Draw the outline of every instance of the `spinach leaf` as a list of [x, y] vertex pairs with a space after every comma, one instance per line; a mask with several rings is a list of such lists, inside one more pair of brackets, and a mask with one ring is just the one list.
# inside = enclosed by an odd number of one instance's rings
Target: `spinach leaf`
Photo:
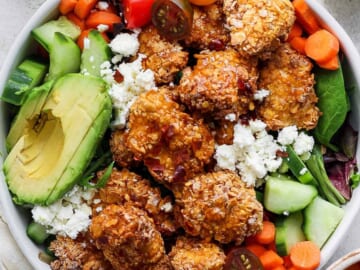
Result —
[[331, 140], [336, 133], [343, 124], [346, 118], [347, 113], [349, 110], [349, 106], [347, 94], [345, 88], [344, 79], [341, 67], [334, 71], [317, 68], [315, 71], [315, 79], [316, 81], [315, 90], [319, 100], [317, 105], [322, 113], [319, 119], [318, 124], [314, 130], [314, 135], [317, 140], [336, 152], [337, 147], [331, 143]]

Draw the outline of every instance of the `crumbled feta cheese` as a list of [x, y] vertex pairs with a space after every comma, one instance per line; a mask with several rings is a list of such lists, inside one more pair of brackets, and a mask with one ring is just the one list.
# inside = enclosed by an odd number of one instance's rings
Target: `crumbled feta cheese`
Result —
[[237, 121], [236, 120], [236, 115], [234, 113], [230, 113], [225, 116], [225, 120], [227, 120], [231, 122]]
[[90, 39], [88, 38], [84, 38], [83, 43], [84, 49], [89, 49], [90, 47]]
[[160, 210], [165, 212], [168, 213], [172, 211], [173, 207], [174, 206], [170, 203], [172, 202], [169, 202], [165, 203], [165, 204], [161, 206]]
[[154, 74], [150, 69], [144, 70], [142, 67], [141, 61], [146, 56], [140, 55], [134, 62], [128, 63], [121, 63], [117, 69], [123, 77], [123, 81], [120, 83], [113, 82], [109, 92], [113, 102], [114, 114], [114, 120], [112, 123], [112, 127], [121, 128], [125, 127], [130, 107], [139, 95], [143, 93], [152, 89], [156, 89], [154, 78]]
[[75, 239], [80, 232], [85, 232], [90, 224], [91, 220], [91, 208], [88, 204], [93, 197], [96, 190], [85, 189], [78, 186], [75, 186], [72, 190], [67, 193], [63, 198], [48, 206], [42, 206], [36, 205], [32, 210], [32, 214], [34, 221], [46, 227], [49, 234], [57, 234], [70, 237]]
[[254, 100], [261, 101], [263, 101], [265, 97], [266, 98], [270, 93], [270, 91], [265, 89], [261, 89], [257, 90], [254, 94]]
[[311, 136], [310, 136], [303, 132], [300, 132], [300, 133], [295, 142], [293, 146], [296, 153], [296, 154], [301, 155], [308, 153], [306, 152], [311, 152], [314, 146], [314, 138]]
[[296, 126], [294, 125], [283, 128], [280, 132], [279, 132], [277, 140], [281, 145], [290, 145], [294, 143], [298, 136], [298, 131]]
[[109, 26], [104, 24], [100, 24], [97, 26], [97, 30], [100, 32], [104, 32], [108, 30], [109, 28]]
[[248, 125], [242, 125], [241, 123], [237, 123], [234, 127], [234, 137], [232, 145], [216, 145], [214, 157], [217, 162], [217, 169], [227, 169], [238, 172], [242, 180], [250, 186], [254, 186], [258, 180], [266, 176], [268, 172], [272, 172], [279, 168], [283, 160], [275, 154], [281, 149], [281, 146], [277, 144], [274, 138], [266, 132], [266, 124], [260, 120], [251, 120]]
[[109, 4], [105, 1], [100, 1], [98, 2], [96, 7], [100, 10], [107, 10], [109, 8]]
[[306, 167], [305, 167], [301, 169], [299, 173], [301, 175], [305, 175], [303, 174], [307, 173], [307, 171], [308, 171]]
[[136, 32], [132, 34], [127, 33], [123, 33], [116, 35], [114, 39], [111, 41], [109, 45], [111, 49], [116, 56], [117, 54], [117, 58], [122, 57], [134, 56], [137, 52], [139, 48], [138, 33], [139, 32]]

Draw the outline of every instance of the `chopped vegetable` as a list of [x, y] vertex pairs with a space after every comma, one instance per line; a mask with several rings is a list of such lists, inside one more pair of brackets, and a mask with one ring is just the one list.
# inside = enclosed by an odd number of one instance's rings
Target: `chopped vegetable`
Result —
[[336, 70], [340, 67], [339, 58], [337, 54], [336, 56], [325, 62], [317, 62], [317, 65], [322, 68], [324, 69], [331, 70]]
[[77, 16], [74, 12], [69, 12], [71, 13], [66, 14], [67, 19], [69, 20], [79, 27], [81, 31], [85, 30], [86, 26], [85, 24], [85, 20], [78, 17]]
[[188, 0], [156, 0], [152, 7], [152, 21], [155, 26], [161, 35], [171, 40], [179, 40], [184, 38], [189, 35], [192, 27], [193, 15], [193, 10]]
[[251, 243], [253, 244], [248, 244], [245, 246], [246, 248], [247, 249], [253, 253], [258, 257], [261, 255], [267, 250], [263, 245], [255, 243]]
[[283, 260], [275, 251], [271, 250], [268, 250], [263, 253], [263, 254], [259, 256], [259, 258], [265, 270], [269, 270], [279, 266], [283, 265], [284, 261]]
[[263, 244], [268, 244], [272, 243], [275, 239], [275, 224], [270, 221], [263, 221], [263, 227], [261, 231], [255, 235], [255, 238], [258, 243]]
[[84, 19], [89, 15], [91, 11], [95, 6], [97, 4], [98, 0], [78, 0], [78, 1], [75, 6], [74, 11], [74, 12], [80, 19]]
[[223, 268], [224, 270], [241, 269], [245, 269], [260, 270], [264, 269], [258, 257], [250, 251], [245, 248], [241, 247], [236, 247], [229, 252], [226, 258], [224, 267]]
[[191, 3], [195, 5], [201, 6], [205, 6], [210, 5], [216, 2], [216, 0], [189, 0], [190, 2]]
[[[84, 42], [85, 40], [88, 36], [91, 31], [94, 31], [94, 29], [90, 29], [92, 28], [88, 29], [87, 29], [83, 31], [82, 32], [79, 37], [77, 41], [77, 44], [80, 48], [82, 51], [84, 48]], [[108, 42], [109, 44], [109, 39], [107, 35], [103, 32], [100, 33], [103, 38], [107, 44]]]
[[289, 42], [295, 37], [301, 37], [303, 32], [303, 30], [301, 26], [300, 27], [299, 23], [295, 22], [292, 27], [288, 35], [287, 40]]
[[59, 12], [63, 15], [65, 15], [73, 11], [78, 1], [79, 0], [61, 0], [59, 6], [58, 5]]
[[293, 266], [300, 270], [312, 270], [317, 268], [320, 264], [320, 249], [316, 244], [311, 241], [303, 241], [297, 243], [291, 248], [290, 253], [290, 259], [293, 264]]
[[305, 31], [309, 34], [315, 33], [316, 31], [320, 30], [320, 28], [319, 24], [315, 15], [305, 1], [306, 0], [294, 0], [292, 3], [294, 7], [297, 20], [299, 24], [303, 27]]
[[151, 22], [151, 9], [154, 2], [154, 0], [123, 0], [125, 22], [128, 29], [132, 29], [142, 27], [146, 25]]
[[289, 43], [293, 49], [294, 49], [298, 52], [303, 55], [305, 55], [305, 50], [306, 38], [299, 36], [292, 38], [289, 42]]
[[107, 12], [108, 11], [94, 11], [89, 15], [85, 21], [87, 28], [95, 28], [100, 25], [105, 25], [109, 28], [109, 32], [113, 30], [113, 25], [119, 23], [123, 22], [122, 21], [121, 17], [115, 14]]
[[306, 41], [305, 46], [305, 52], [307, 56], [317, 62], [322, 63], [329, 61], [333, 58], [338, 54], [340, 45], [338, 40], [333, 34], [323, 28], [322, 30], [317, 31], [309, 36]]

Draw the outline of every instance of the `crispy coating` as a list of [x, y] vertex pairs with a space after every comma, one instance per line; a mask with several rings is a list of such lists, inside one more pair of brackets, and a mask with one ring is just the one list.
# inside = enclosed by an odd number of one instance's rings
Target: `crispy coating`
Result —
[[[99, 190], [99, 197], [101, 203], [110, 204], [119, 204], [121, 205], [130, 202], [135, 206], [147, 212], [149, 216], [153, 219], [157, 229], [162, 233], [168, 235], [174, 233], [178, 227], [175, 223], [173, 212], [173, 205], [172, 198], [169, 196], [162, 198], [160, 190], [158, 187], [152, 187], [150, 181], [126, 169], [119, 171], [117, 169], [113, 169], [110, 178], [105, 187]], [[99, 206], [95, 205], [93, 206], [96, 208]]]
[[254, 189], [245, 184], [236, 173], [229, 171], [219, 171], [200, 175], [185, 183], [180, 196], [176, 199], [175, 216], [187, 233], [193, 236], [198, 236], [204, 239], [209, 240], [213, 239], [221, 243], [229, 243], [233, 241], [237, 244], [242, 243], [245, 237], [255, 234], [262, 228], [263, 210], [261, 203], [257, 201]]
[[260, 106], [258, 110], [259, 115], [271, 130], [278, 130], [291, 125], [295, 125], [300, 129], [304, 129], [309, 130], [315, 128], [320, 114], [319, 110], [316, 106], [318, 99], [314, 90], [314, 76], [311, 72], [312, 68], [312, 64], [309, 59], [293, 50], [288, 44], [283, 44], [261, 70], [259, 81], [259, 88], [270, 90], [270, 94]]
[[56, 270], [65, 270], [69, 269], [74, 270], [111, 270], [113, 269], [111, 265], [105, 258], [101, 250], [97, 249], [91, 242], [89, 237], [80, 235], [75, 239], [58, 235], [55, 240], [51, 242], [49, 248], [55, 255], [57, 259], [51, 262], [51, 269]]
[[156, 180], [162, 183], [180, 182], [190, 178], [196, 174], [203, 171], [204, 165], [210, 162], [214, 149], [214, 140], [207, 126], [200, 120], [196, 120], [189, 115], [181, 111], [179, 105], [175, 102], [171, 100], [161, 91], [150, 91], [139, 96], [130, 109], [126, 146], [135, 154], [135, 158], [139, 160], [143, 160], [145, 165]]
[[107, 206], [101, 213], [93, 218], [89, 231], [91, 236], [94, 240], [97, 247], [102, 250], [105, 256], [112, 265], [115, 270], [140, 269], [146, 269], [149, 265], [158, 263], [165, 255], [164, 243], [160, 233], [156, 230], [155, 225], [152, 219], [148, 217], [146, 212], [130, 204], [120, 205], [111, 204]]
[[109, 143], [111, 152], [112, 152], [113, 159], [118, 166], [126, 168], [133, 167], [137, 167], [142, 163], [134, 159], [134, 155], [133, 153], [129, 151], [125, 144], [127, 133], [126, 135], [125, 130], [121, 130], [117, 129], [112, 131], [110, 141]]
[[177, 238], [176, 245], [172, 249], [169, 255], [171, 262], [175, 270], [222, 270], [225, 262], [226, 257], [223, 250], [217, 245], [213, 243], [208, 243], [198, 239], [194, 238], [190, 238], [181, 236]]
[[185, 46], [194, 48], [202, 50], [206, 49], [217, 50], [221, 50], [225, 48], [230, 39], [229, 32], [225, 29], [224, 24], [224, 15], [220, 4], [213, 4], [203, 7], [193, 6], [194, 15], [193, 16], [193, 22], [191, 31], [190, 35], [184, 40]]
[[280, 40], [285, 40], [295, 20], [294, 8], [289, 0], [224, 0], [223, 9], [226, 16], [226, 22], [230, 29], [231, 43], [242, 55], [254, 55], [266, 51], [273, 51], [278, 45]]
[[223, 51], [205, 51], [195, 55], [197, 62], [193, 69], [187, 68], [183, 71], [183, 76], [177, 89], [181, 100], [191, 111], [199, 113], [203, 115], [210, 115], [216, 119], [224, 119], [227, 114], [234, 113], [238, 116], [245, 113], [254, 108], [252, 100], [252, 92], [256, 90], [257, 72], [257, 61], [255, 58], [247, 59], [242, 58], [235, 50], [229, 48]]
[[188, 52], [182, 50], [182, 47], [177, 43], [168, 41], [160, 36], [154, 26], [151, 25], [142, 30], [142, 31], [139, 35], [139, 43], [140, 41], [139, 53], [146, 55], [142, 62], [143, 68], [153, 70], [156, 84], [161, 84], [168, 83], [173, 81], [176, 74], [180, 71], [186, 66], [188, 59]]

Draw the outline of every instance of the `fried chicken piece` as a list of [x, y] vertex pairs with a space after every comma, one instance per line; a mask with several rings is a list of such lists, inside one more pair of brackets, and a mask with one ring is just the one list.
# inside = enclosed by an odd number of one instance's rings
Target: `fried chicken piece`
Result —
[[80, 235], [75, 240], [69, 237], [61, 236], [57, 235], [56, 239], [52, 241], [49, 248], [55, 255], [57, 259], [51, 262], [51, 269], [56, 270], [64, 270], [68, 269], [75, 270], [111, 270], [113, 269], [111, 265], [105, 258], [101, 250], [97, 249], [95, 245], [90, 241], [90, 237], [88, 235], [84, 236]]
[[[173, 215], [173, 205], [172, 198], [169, 196], [162, 198], [160, 189], [157, 187], [152, 187], [150, 181], [126, 169], [119, 171], [114, 168], [106, 185], [99, 190], [98, 196], [102, 203], [109, 204], [117, 204], [121, 205], [130, 202], [135, 206], [147, 212], [150, 217], [154, 220], [157, 230], [166, 235], [169, 235], [173, 233], [177, 230], [178, 226], [175, 222]], [[94, 205], [96, 209], [99, 205]]]
[[312, 130], [316, 125], [321, 112], [316, 106], [318, 99], [314, 90], [314, 76], [311, 72], [312, 68], [312, 64], [309, 59], [295, 51], [287, 44], [283, 44], [261, 70], [259, 81], [259, 88], [270, 90], [270, 93], [259, 107], [258, 112], [260, 117], [267, 125], [270, 130], [278, 130], [291, 125], [295, 125], [300, 129]]
[[214, 140], [207, 126], [200, 120], [196, 120], [189, 115], [180, 110], [180, 105], [170, 99], [161, 91], [150, 91], [139, 96], [132, 106], [130, 110], [126, 144], [130, 151], [134, 153], [136, 159], [143, 160], [145, 165], [156, 180], [162, 183], [168, 184], [172, 182], [179, 182], [184, 181], [203, 171], [204, 165], [210, 162], [214, 149]]
[[245, 113], [254, 108], [252, 100], [252, 93], [256, 90], [257, 72], [256, 68], [257, 62], [256, 58], [244, 59], [233, 49], [227, 49], [223, 51], [205, 51], [195, 55], [197, 62], [193, 69], [189, 68], [184, 69], [180, 84], [177, 89], [181, 100], [192, 112], [198, 112], [204, 116], [211, 115], [215, 120], [224, 119], [227, 114], [233, 113], [237, 116]]
[[233, 241], [237, 244], [242, 243], [245, 237], [255, 234], [262, 228], [263, 210], [261, 203], [257, 201], [254, 189], [246, 185], [237, 174], [231, 171], [218, 171], [216, 172], [199, 175], [185, 183], [181, 192], [176, 193], [177, 196], [181, 194], [176, 200], [175, 213], [175, 217], [187, 233], [193, 236], [198, 236], [204, 239], [209, 240], [213, 239], [221, 243], [228, 243]]
[[230, 29], [231, 43], [242, 55], [255, 55], [265, 51], [272, 51], [277, 48], [281, 41], [285, 40], [295, 20], [294, 8], [289, 0], [224, 0], [223, 9], [226, 16], [226, 22]]
[[193, 6], [194, 15], [193, 16], [193, 22], [191, 32], [189, 37], [184, 40], [185, 46], [194, 48], [202, 50], [206, 49], [215, 50], [223, 50], [229, 41], [230, 39], [229, 32], [225, 29], [224, 24], [225, 23], [224, 16], [221, 5], [219, 4], [212, 4], [204, 7]]
[[169, 255], [171, 262], [175, 270], [201, 270], [205, 269], [210, 270], [222, 270], [225, 262], [226, 257], [223, 250], [217, 245], [213, 243], [208, 243], [201, 240], [194, 238], [190, 238], [181, 236], [177, 238], [176, 245], [172, 249]]
[[137, 167], [142, 163], [134, 159], [134, 155], [133, 153], [129, 151], [125, 144], [127, 134], [126, 136], [125, 130], [115, 129], [117, 130], [112, 131], [110, 140], [109, 145], [110, 143], [110, 149], [112, 153], [113, 159], [118, 166], [126, 168], [133, 167]]
[[97, 247], [102, 250], [105, 256], [112, 265], [115, 270], [146, 269], [149, 265], [153, 265], [161, 261], [165, 255], [164, 243], [160, 233], [156, 229], [153, 220], [148, 216], [146, 212], [130, 204], [120, 205], [110, 204], [102, 211], [97, 216], [93, 217], [89, 231]]
[[156, 29], [153, 25], [149, 25], [148, 27], [144, 28], [139, 35], [139, 39], [140, 45], [138, 53], [146, 55], [142, 62], [143, 68], [152, 70], [154, 72], [155, 80], [156, 84], [163, 84], [168, 83], [173, 81], [176, 74], [180, 71], [186, 66], [188, 59], [188, 52], [184, 51], [181, 46], [177, 43], [169, 41], [161, 37], [158, 33]]

